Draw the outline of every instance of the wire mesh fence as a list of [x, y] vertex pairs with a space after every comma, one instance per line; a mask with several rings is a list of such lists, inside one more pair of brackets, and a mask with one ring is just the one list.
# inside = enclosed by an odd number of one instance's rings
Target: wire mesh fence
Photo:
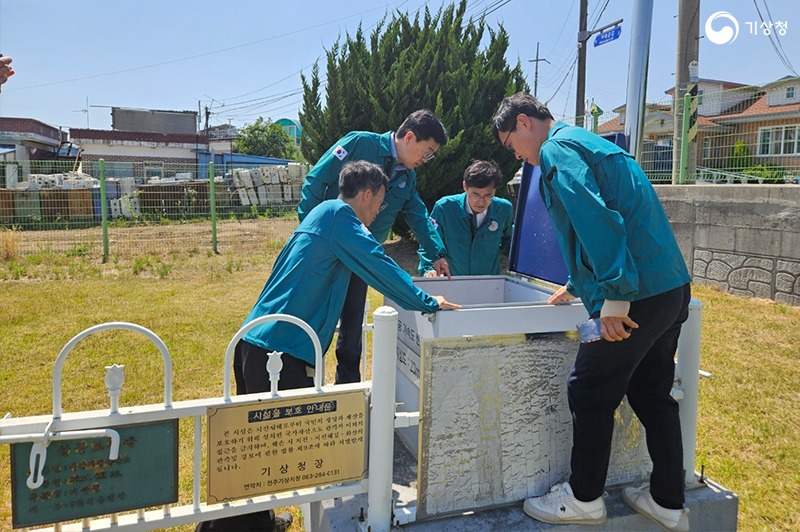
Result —
[[299, 201], [305, 170], [300, 164], [257, 166], [215, 167], [211, 165], [133, 163], [87, 162], [74, 169], [69, 164], [55, 164], [51, 161], [0, 162], [0, 172], [6, 188], [0, 188], [0, 225], [6, 247], [13, 246], [17, 253], [24, 254], [47, 251], [126, 256], [209, 249], [222, 252], [272, 242], [285, 242], [297, 226], [296, 206]]
[[[743, 86], [721, 91], [697, 90], [694, 128], [689, 128], [685, 138], [681, 122], [675, 129], [674, 101], [648, 104], [645, 112], [642, 147], [639, 162], [651, 181], [657, 183], [705, 183], [746, 184], [750, 183], [769, 184], [798, 183], [800, 177], [800, 80], [793, 78], [762, 86]], [[617, 112], [604, 115], [597, 129], [598, 134], [611, 139], [623, 133], [626, 116], [624, 107]], [[684, 176], [680, 181], [681, 148], [685, 140], [687, 147]], [[688, 109], [693, 106], [690, 99], [686, 106], [680, 98], [677, 104]]]
[[[219, 165], [147, 160], [102, 162], [85, 156], [82, 161], [0, 161], [0, 246], [4, 255], [45, 251], [126, 256], [177, 251], [243, 249], [270, 243], [283, 244], [297, 226], [296, 208], [307, 168], [302, 165]], [[799, 183], [800, 175], [800, 79], [790, 77], [765, 86], [739, 86], [732, 90], [712, 91], [702, 81], [694, 101], [676, 100], [688, 117], [696, 104], [694, 126], [675, 125], [675, 104], [672, 100], [647, 105], [639, 161], [652, 183]], [[583, 126], [627, 148], [624, 132], [626, 116], [624, 106], [607, 113], [586, 116]]]

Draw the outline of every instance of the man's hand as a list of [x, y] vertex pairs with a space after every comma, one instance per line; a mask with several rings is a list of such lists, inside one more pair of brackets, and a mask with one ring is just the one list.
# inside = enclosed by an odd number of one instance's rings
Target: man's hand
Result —
[[436, 272], [440, 276], [446, 275], [448, 278], [448, 280], [452, 280], [452, 278], [447, 260], [443, 257], [434, 262], [433, 265]]
[[601, 334], [606, 341], [612, 342], [625, 340], [631, 336], [631, 331], [639, 327], [637, 323], [627, 316], [623, 317], [613, 316], [606, 316], [601, 318], [600, 322]]
[[553, 294], [548, 298], [547, 303], [550, 304], [554, 304], [563, 303], [576, 298], [566, 290], [566, 286], [562, 286]]
[[423, 277], [426, 278], [434, 278], [439, 276], [439, 275], [436, 270], [430, 270], [426, 272]]
[[445, 310], [460, 309], [462, 306], [457, 304], [448, 302], [443, 296], [433, 296], [437, 301], [439, 305], [440, 310]]
[[13, 61], [11, 57], [3, 57], [0, 53], [0, 85], [6, 82], [8, 78], [12, 76], [14, 72], [10, 65]]

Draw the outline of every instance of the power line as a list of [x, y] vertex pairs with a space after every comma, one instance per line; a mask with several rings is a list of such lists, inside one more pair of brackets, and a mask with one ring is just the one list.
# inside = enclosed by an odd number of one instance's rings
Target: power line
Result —
[[[18, 88], [17, 90], [22, 89], [27, 89], [38, 88], [92, 79], [148, 69], [182, 62], [210, 56], [283, 38], [341, 21], [358, 15], [362, 15], [380, 9], [384, 9], [385, 5], [380, 7], [369, 9], [365, 11], [345, 16], [296, 30], [254, 41], [181, 58], [135, 67], [97, 74], [50, 82], [41, 84]], [[404, 5], [409, 0], [402, 0], [394, 3], [393, 5]]]
[[[770, 31], [768, 35], [767, 35], [773, 48], [781, 61], [788, 70], [797, 77], [800, 77], [791, 64], [780, 42], [779, 36], [777, 31]], [[755, 6], [759, 17], [762, 23], [766, 23], [762, 15], [756, 0], [753, 0]], [[763, 0], [765, 9], [771, 22], [772, 18], [766, 0]], [[772, 39], [774, 34], [774, 40]]]

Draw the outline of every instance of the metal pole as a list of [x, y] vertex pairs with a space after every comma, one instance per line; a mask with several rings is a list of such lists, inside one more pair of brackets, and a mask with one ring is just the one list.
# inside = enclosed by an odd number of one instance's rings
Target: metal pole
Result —
[[635, 0], [632, 17], [626, 102], [625, 134], [628, 141], [628, 151], [641, 163], [642, 139], [644, 120], [646, 109], [646, 90], [649, 54], [653, 8], [653, 0]]
[[215, 254], [218, 254], [217, 241], [216, 211], [215, 193], [214, 166], [213, 159], [209, 164], [209, 182], [211, 218], [212, 245], [212, 249]]
[[368, 515], [367, 524], [370, 532], [389, 532], [392, 526], [391, 519], [393, 505], [392, 496], [392, 482], [395, 404], [397, 331], [398, 313], [394, 308], [383, 306], [375, 310], [373, 317], [374, 330], [373, 339], [372, 380], [372, 405], [370, 419]]
[[107, 194], [105, 174], [105, 162], [103, 158], [98, 161], [99, 165], [101, 216], [101, 224], [103, 248], [103, 257], [102, 262], [105, 263], [108, 261], [109, 251], [108, 228], [108, 215]]
[[696, 437], [699, 388], [700, 350], [701, 344], [702, 304], [699, 300], [692, 298], [689, 305], [689, 316], [687, 320], [682, 326], [678, 342], [678, 352], [676, 368], [676, 377], [679, 381], [684, 396], [680, 402], [680, 416], [683, 446], [685, 483], [690, 484], [695, 482], [694, 471], [696, 447]]
[[576, 95], [576, 107], [575, 126], [584, 127], [585, 101], [585, 82], [586, 60], [586, 46], [588, 38], [587, 30], [588, 8], [588, 0], [581, 0], [579, 19], [577, 80]]
[[683, 101], [682, 124], [681, 126], [680, 151], [679, 173], [678, 184], [685, 184], [687, 176], [688, 152], [688, 137], [690, 117], [690, 109], [692, 98], [688, 92], [684, 96]]

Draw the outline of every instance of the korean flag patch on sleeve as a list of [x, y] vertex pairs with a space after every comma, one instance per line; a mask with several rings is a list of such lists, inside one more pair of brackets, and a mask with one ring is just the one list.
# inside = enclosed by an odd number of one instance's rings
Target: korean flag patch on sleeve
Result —
[[439, 225], [436, 219], [435, 219], [431, 216], [429, 216], [429, 220], [434, 229], [438, 229], [439, 227]]
[[342, 161], [347, 157], [348, 153], [341, 145], [337, 145], [335, 149], [333, 150], [333, 154], [338, 160]]

